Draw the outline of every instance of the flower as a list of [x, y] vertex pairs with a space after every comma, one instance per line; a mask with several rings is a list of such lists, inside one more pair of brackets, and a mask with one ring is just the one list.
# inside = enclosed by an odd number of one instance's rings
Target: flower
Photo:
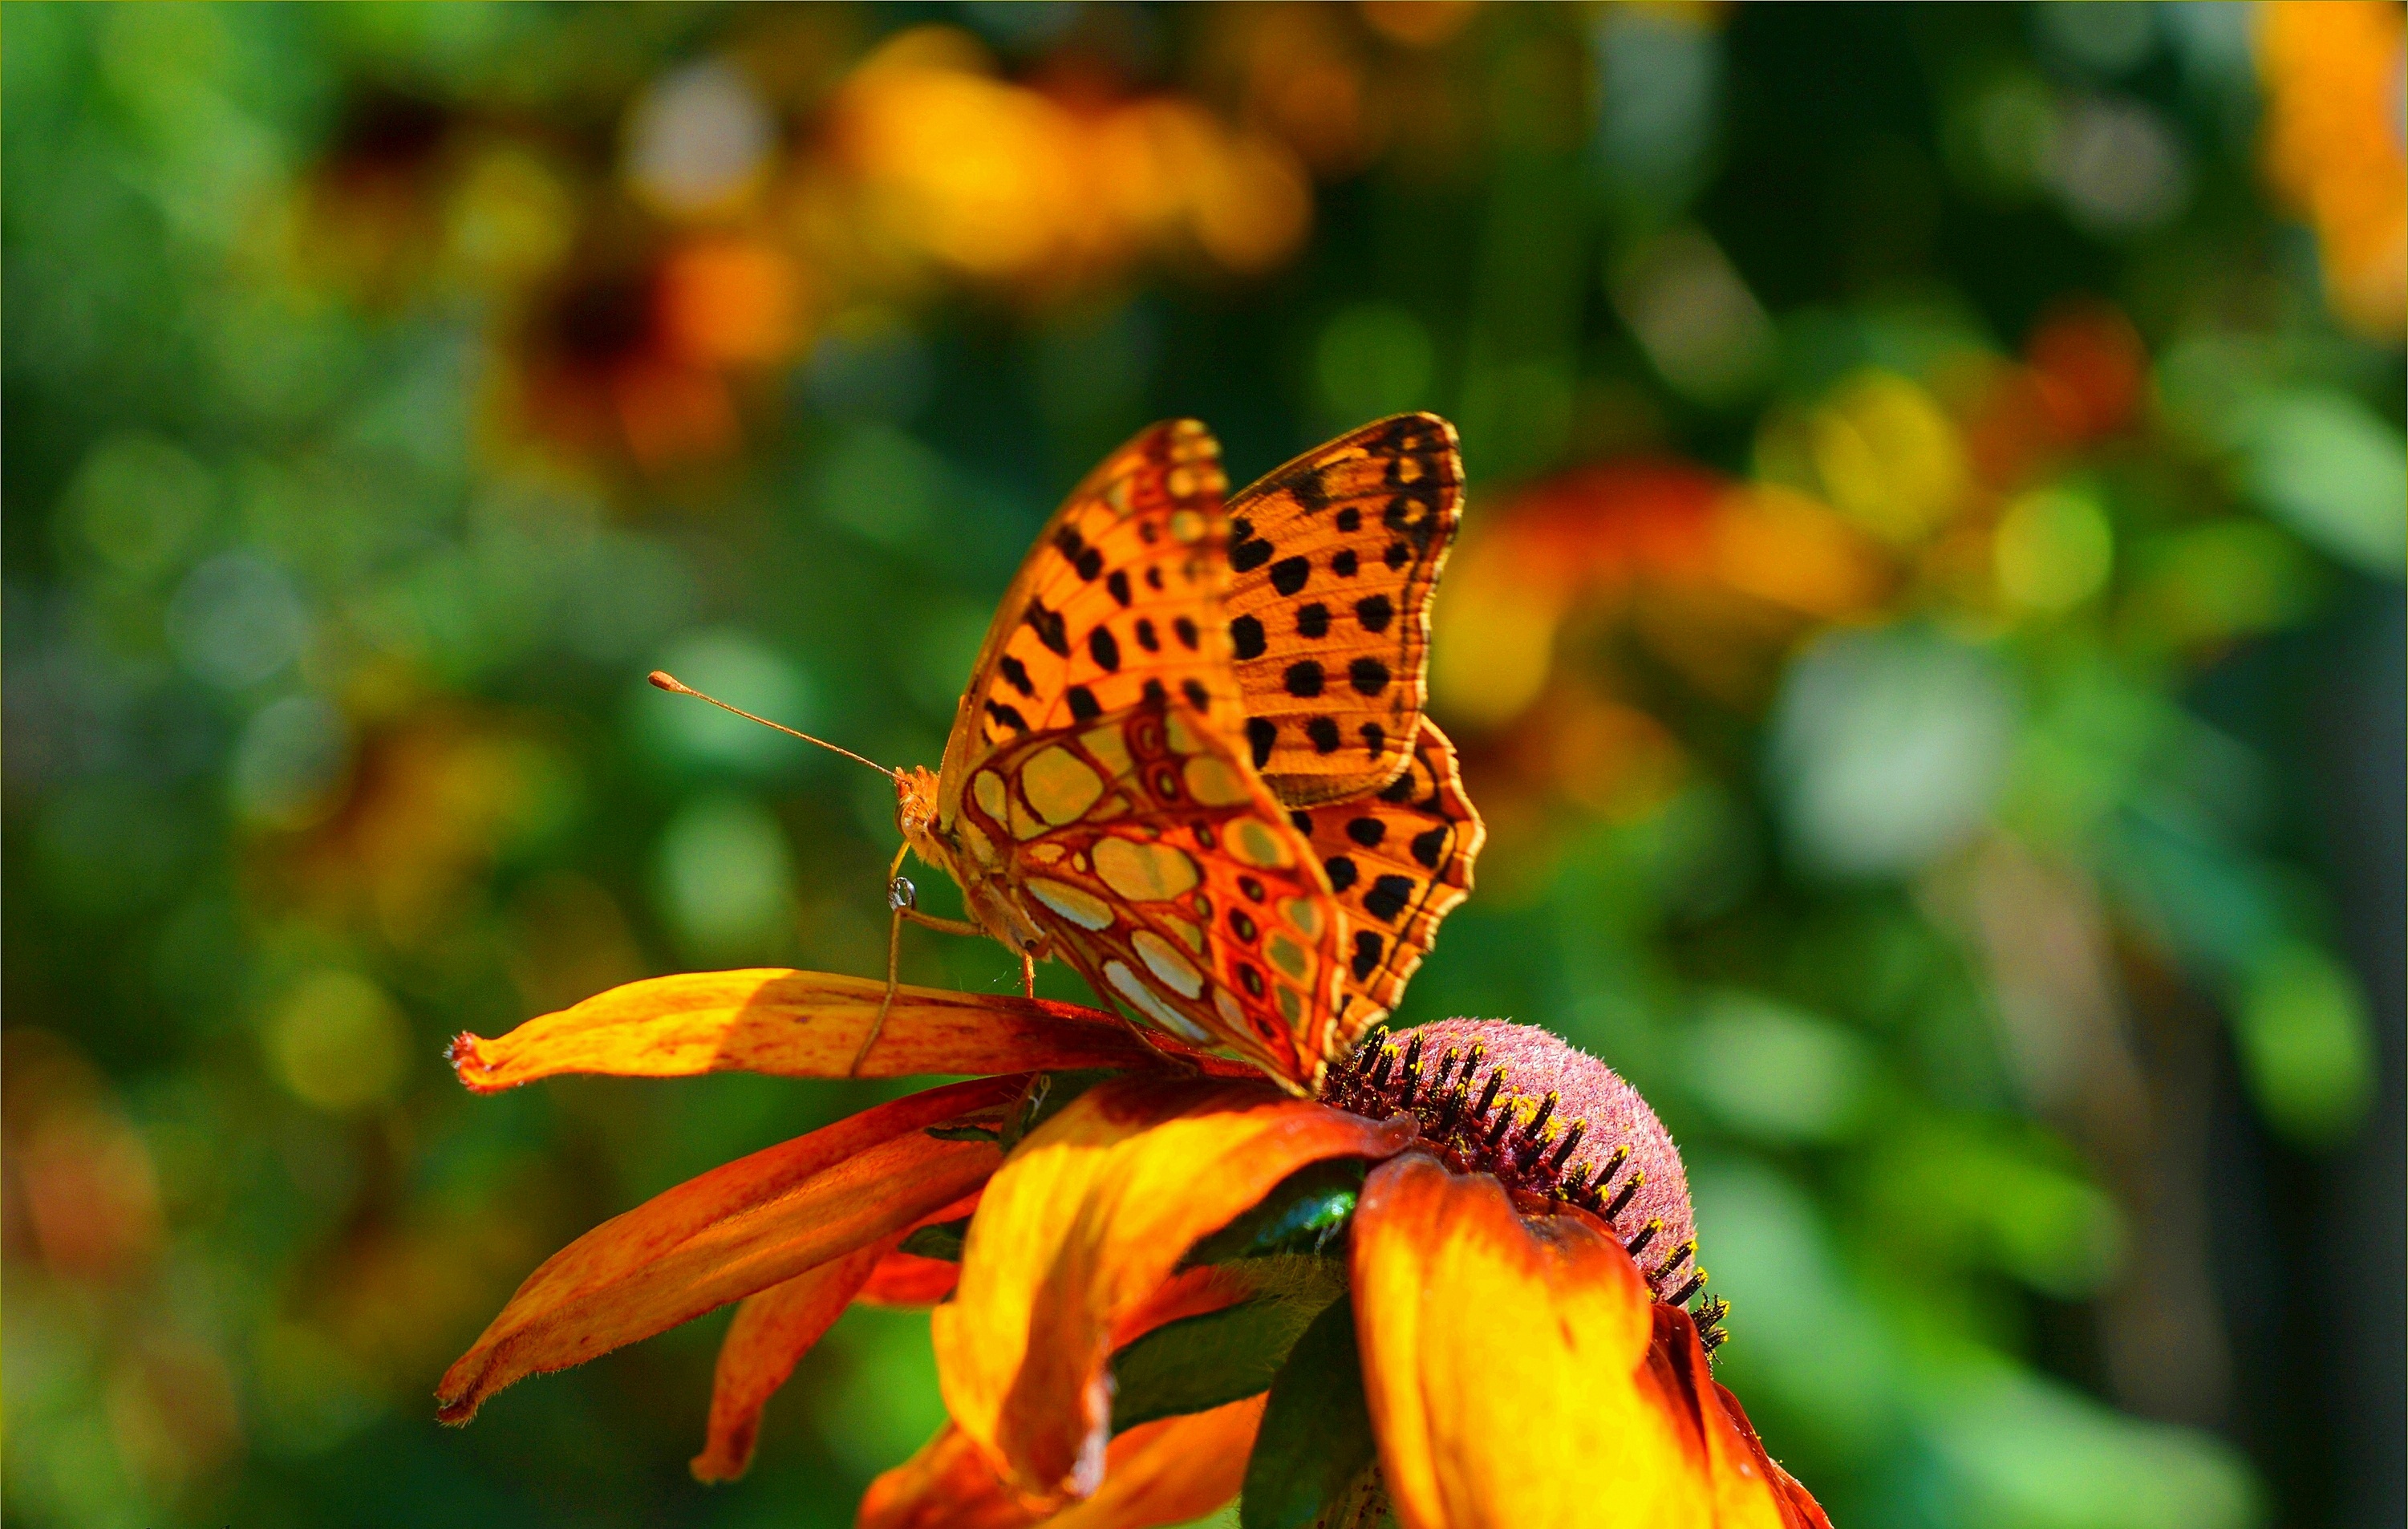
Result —
[[[1813, 1499], [1772, 1462], [1709, 1365], [1725, 1304], [1685, 1305], [1704, 1283], [1679, 1153], [1643, 1099], [1602, 1064], [1532, 1027], [1459, 1020], [1369, 1038], [1303, 1100], [1229, 1063], [1176, 1050], [1166, 1059], [1105, 1013], [1046, 1001], [903, 989], [864, 1072], [991, 1074], [908, 1096], [710, 1173], [597, 1228], [539, 1267], [440, 1385], [443, 1418], [461, 1422], [494, 1391], [742, 1299], [720, 1358], [702, 1477], [740, 1471], [762, 1405], [850, 1300], [943, 1301], [930, 1318], [949, 1422], [918, 1454], [874, 1482], [860, 1509], [862, 1525], [1161, 1524], [1210, 1513], [1243, 1490], [1278, 1505], [1283, 1522], [1369, 1522], [1389, 1509], [1406, 1528], [1612, 1522], [1826, 1524]], [[670, 1077], [732, 1067], [794, 1076], [842, 1075], [881, 993], [866, 979], [769, 969], [667, 978], [624, 986], [491, 1041], [463, 1036], [452, 1055], [465, 1083], [490, 1092], [566, 1071]], [[957, 1277], [932, 1232], [967, 1215]]]

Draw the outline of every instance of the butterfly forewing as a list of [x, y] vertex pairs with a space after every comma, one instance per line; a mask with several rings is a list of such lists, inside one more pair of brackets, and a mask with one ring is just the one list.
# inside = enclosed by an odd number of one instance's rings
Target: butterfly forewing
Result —
[[1212, 726], [1235, 732], [1242, 726], [1241, 706], [1231, 672], [1222, 596], [1227, 581], [1224, 476], [1217, 443], [1199, 422], [1177, 420], [1152, 426], [1118, 450], [1076, 488], [1044, 529], [999, 607], [958, 712], [945, 755], [939, 804], [950, 809], [970, 767], [985, 754], [1027, 737], [1081, 726], [1155, 694], [1181, 700]]
[[1484, 839], [1484, 827], [1464, 791], [1453, 746], [1435, 723], [1424, 717], [1408, 770], [1377, 794], [1291, 812], [1293, 824], [1305, 834], [1348, 919], [1347, 943], [1341, 951], [1341, 991], [1353, 1000], [1341, 1007], [1342, 1023], [1354, 1026], [1338, 1036], [1331, 1055], [1341, 1053], [1373, 1020], [1393, 1008], [1433, 942], [1440, 921], [1470, 893], [1474, 862]]
[[1354, 1022], [1358, 1002], [1340, 992], [1340, 956], [1349, 941], [1344, 919], [1309, 843], [1239, 756], [1236, 744], [1182, 704], [1154, 697], [1077, 729], [1030, 738], [996, 752], [970, 775], [959, 822], [975, 855], [996, 850], [1026, 907], [1092, 986], [1141, 1019], [1197, 1044], [1221, 1048], [1295, 1085], [1310, 1087], [1344, 1028], [1347, 1041], [1378, 1016]]
[[1252, 760], [1283, 803], [1302, 807], [1379, 791], [1396, 779], [1411, 757], [1425, 700], [1429, 603], [1457, 524], [1463, 478], [1455, 432], [1434, 414], [1415, 413], [1381, 420], [1338, 438], [1271, 472], [1230, 501], [1228, 625]]

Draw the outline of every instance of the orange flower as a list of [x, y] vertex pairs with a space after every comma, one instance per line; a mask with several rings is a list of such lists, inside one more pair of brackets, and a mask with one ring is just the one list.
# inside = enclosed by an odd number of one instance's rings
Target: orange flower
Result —
[[[1409, 1529], [1613, 1522], [1827, 1525], [1813, 1499], [1772, 1462], [1707, 1362], [1726, 1304], [1685, 1305], [1703, 1283], [1680, 1157], [1644, 1100], [1601, 1064], [1531, 1027], [1457, 1020], [1366, 1042], [1306, 1101], [1214, 1057], [1158, 1053], [1105, 1013], [1051, 1002], [903, 989], [865, 1073], [1002, 1073], [917, 1093], [715, 1170], [595, 1229], [538, 1268], [439, 1387], [444, 1419], [464, 1422], [493, 1391], [742, 1299], [721, 1354], [701, 1477], [721, 1479], [743, 1469], [762, 1404], [850, 1300], [948, 1298], [931, 1318], [949, 1423], [919, 1453], [875, 1482], [860, 1507], [863, 1526], [1152, 1525], [1197, 1518], [1245, 1491], [1282, 1522], [1372, 1522], [1385, 1509]], [[568, 1071], [668, 1077], [732, 1067], [794, 1076], [842, 1076], [882, 991], [865, 979], [775, 970], [680, 976], [627, 985], [491, 1041], [463, 1036], [452, 1055], [465, 1083], [487, 1092]], [[905, 1239], [972, 1207], [953, 1284], [938, 1238]]]

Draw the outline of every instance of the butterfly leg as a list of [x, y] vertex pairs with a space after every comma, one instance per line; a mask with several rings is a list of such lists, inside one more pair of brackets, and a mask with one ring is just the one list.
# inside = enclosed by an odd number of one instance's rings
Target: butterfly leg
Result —
[[1034, 977], [1035, 958], [1032, 951], [1024, 950], [1021, 955], [1024, 996], [1030, 999], [1034, 998]]
[[900, 929], [907, 921], [947, 933], [975, 936], [985, 935], [985, 931], [970, 922], [948, 920], [924, 913], [916, 908], [916, 892], [910, 881], [899, 874], [904, 858], [909, 851], [908, 846], [899, 850], [891, 866], [888, 893], [891, 912], [886, 983], [877, 1013], [848, 1068], [847, 1076], [856, 1076], [865, 1058], [880, 1037], [898, 988]]

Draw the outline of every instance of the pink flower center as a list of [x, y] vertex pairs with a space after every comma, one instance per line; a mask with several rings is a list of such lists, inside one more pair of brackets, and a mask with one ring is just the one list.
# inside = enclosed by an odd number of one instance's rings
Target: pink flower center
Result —
[[[1458, 1172], [1492, 1174], [1519, 1197], [1579, 1206], [1600, 1218], [1629, 1251], [1658, 1301], [1684, 1305], [1704, 1283], [1683, 1163], [1671, 1136], [1640, 1093], [1607, 1065], [1542, 1029], [1503, 1022], [1457, 1019], [1435, 1022], [1393, 1036], [1376, 1031], [1326, 1074], [1322, 1097], [1331, 1106], [1378, 1120], [1408, 1111], [1417, 1118], [1424, 1144]], [[1712, 1325], [1723, 1304], [1696, 1309], [1710, 1350], [1724, 1336]]]

